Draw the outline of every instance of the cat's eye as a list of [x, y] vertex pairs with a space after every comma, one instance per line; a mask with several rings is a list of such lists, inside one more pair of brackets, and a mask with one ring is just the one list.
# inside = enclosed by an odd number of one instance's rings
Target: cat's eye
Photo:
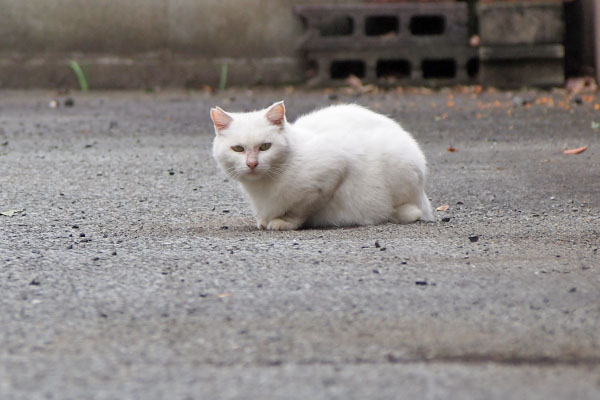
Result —
[[244, 147], [243, 147], [239, 145], [235, 145], [237, 146], [232, 146], [231, 149], [235, 152], [242, 152], [244, 151]]
[[259, 147], [260, 151], [264, 151], [268, 150], [271, 146], [271, 143], [264, 143]]

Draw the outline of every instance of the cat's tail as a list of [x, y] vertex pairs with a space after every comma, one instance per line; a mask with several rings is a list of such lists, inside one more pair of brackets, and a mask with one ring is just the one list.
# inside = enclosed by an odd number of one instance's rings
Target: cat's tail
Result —
[[420, 207], [422, 214], [420, 220], [425, 221], [434, 221], [434, 216], [432, 207], [428, 198], [425, 192], [423, 191], [421, 192], [420, 201]]

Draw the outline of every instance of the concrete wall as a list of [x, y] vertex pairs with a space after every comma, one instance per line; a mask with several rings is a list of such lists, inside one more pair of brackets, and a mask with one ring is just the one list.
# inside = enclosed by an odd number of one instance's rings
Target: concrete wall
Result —
[[[322, 3], [318, 0], [0, 0], [0, 88], [78, 87], [75, 75], [68, 65], [70, 60], [77, 60], [88, 73], [91, 88], [200, 87], [204, 85], [217, 85], [222, 66], [228, 64], [228, 85], [281, 84], [302, 82], [305, 78], [299, 46], [303, 32], [303, 23], [294, 13], [294, 5]], [[593, 31], [591, 7], [596, 0], [575, 0], [583, 15], [581, 29], [573, 35], [575, 43], [583, 43], [572, 56], [574, 73], [590, 73], [593, 63]], [[362, 3], [370, 0], [327, 0], [326, 3]]]
[[[0, 0], [0, 87], [77, 87], [75, 76], [68, 66], [68, 60], [75, 59], [87, 70], [91, 88], [140, 88], [158, 86], [188, 86], [217, 85], [222, 64], [227, 63], [229, 67], [228, 82], [232, 84], [287, 83], [302, 81], [304, 77], [298, 47], [303, 31], [303, 24], [293, 11], [294, 5], [310, 3], [312, 1], [266, 0]], [[329, 3], [344, 3], [361, 2], [334, 0]]]

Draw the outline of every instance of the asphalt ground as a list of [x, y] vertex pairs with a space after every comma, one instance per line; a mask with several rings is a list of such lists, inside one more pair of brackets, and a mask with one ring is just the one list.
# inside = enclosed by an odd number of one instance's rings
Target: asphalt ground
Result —
[[[0, 213], [0, 252], [0, 399], [367, 399], [412, 398], [428, 399], [600, 399], [600, 95], [593, 93], [571, 95], [562, 90], [501, 92], [462, 88], [433, 91], [418, 89], [359, 93], [369, 88], [306, 91], [283, 89], [177, 92], [107, 92], [75, 93], [0, 91]], [[393, 117], [418, 138], [431, 167], [426, 190], [434, 207], [448, 205], [448, 211], [436, 211], [436, 222], [287, 232], [257, 231], [248, 206], [234, 185], [220, 173], [210, 153], [213, 134], [208, 111], [214, 105], [233, 111], [258, 109], [285, 98], [289, 120], [315, 108], [338, 102], [356, 102]], [[564, 155], [563, 150], [589, 146], [578, 155]]]

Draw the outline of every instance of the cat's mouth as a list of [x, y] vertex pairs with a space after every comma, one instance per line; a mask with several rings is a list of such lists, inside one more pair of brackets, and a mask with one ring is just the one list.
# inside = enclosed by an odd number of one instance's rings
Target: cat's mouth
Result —
[[244, 178], [246, 178], [252, 180], [256, 180], [262, 177], [263, 175], [262, 171], [255, 169], [253, 170], [248, 170], [244, 176]]

